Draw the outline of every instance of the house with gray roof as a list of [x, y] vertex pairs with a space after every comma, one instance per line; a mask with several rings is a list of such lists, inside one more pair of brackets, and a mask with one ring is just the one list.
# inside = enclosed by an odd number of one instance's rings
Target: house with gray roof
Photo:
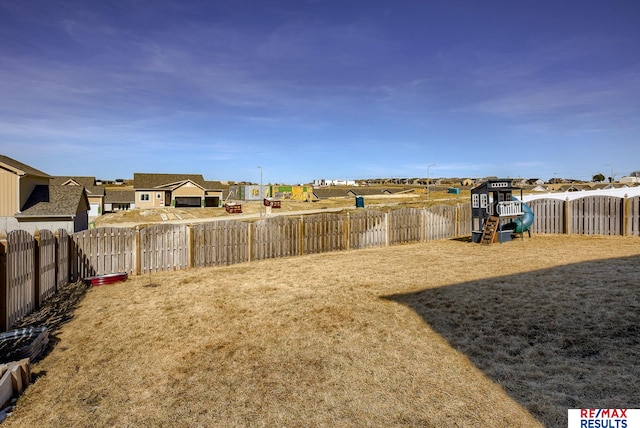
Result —
[[51, 185], [76, 186], [84, 187], [90, 206], [89, 215], [90, 219], [102, 215], [104, 211], [105, 197], [105, 188], [101, 185], [97, 185], [97, 181], [95, 177], [85, 176], [78, 177], [56, 176], [51, 179]]
[[33, 234], [36, 229], [46, 229], [54, 231], [58, 229], [64, 229], [71, 233], [87, 229], [89, 221], [88, 213], [89, 209], [89, 203], [84, 187], [55, 185], [39, 185], [34, 189], [21, 212], [15, 215], [20, 225], [20, 229], [25, 230]]
[[19, 229], [27, 230], [32, 233], [37, 229], [45, 229], [54, 230], [62, 228], [71, 233], [88, 228], [88, 214], [89, 204], [83, 187], [56, 186], [51, 184], [53, 177], [46, 173], [9, 157], [0, 154], [0, 228], [9, 231]]
[[[133, 185], [135, 193], [135, 204], [137, 208], [178, 207], [217, 207], [222, 206], [224, 191], [220, 182], [205, 181], [201, 174], [180, 174], [134, 173], [134, 180]], [[216, 184], [219, 188], [210, 188]]]

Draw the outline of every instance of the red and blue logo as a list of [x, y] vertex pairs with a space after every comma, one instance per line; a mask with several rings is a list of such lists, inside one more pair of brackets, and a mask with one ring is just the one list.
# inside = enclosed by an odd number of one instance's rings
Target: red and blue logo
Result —
[[633, 428], [640, 427], [640, 409], [568, 409], [568, 428]]

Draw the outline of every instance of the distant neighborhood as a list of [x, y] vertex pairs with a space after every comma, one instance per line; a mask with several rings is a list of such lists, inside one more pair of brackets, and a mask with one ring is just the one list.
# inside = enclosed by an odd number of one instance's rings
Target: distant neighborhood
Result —
[[[453, 188], [467, 189], [494, 177], [474, 178], [385, 178], [355, 180], [319, 179], [307, 185], [259, 184], [248, 182], [209, 181], [199, 174], [134, 173], [133, 179], [103, 180], [88, 176], [54, 176], [6, 156], [0, 154], [0, 231], [25, 230], [31, 233], [44, 229], [54, 230], [63, 229], [70, 233], [88, 229], [92, 220], [106, 213], [142, 208], [174, 207], [179, 208], [223, 207], [225, 203], [235, 201], [259, 201], [263, 199], [313, 201], [328, 198], [391, 194], [414, 191], [425, 186], [432, 186], [433, 190]], [[634, 174], [612, 182], [591, 182], [555, 178], [548, 181], [536, 178], [514, 180], [514, 184], [532, 192], [567, 192], [592, 189], [633, 186], [640, 185], [640, 174]]]

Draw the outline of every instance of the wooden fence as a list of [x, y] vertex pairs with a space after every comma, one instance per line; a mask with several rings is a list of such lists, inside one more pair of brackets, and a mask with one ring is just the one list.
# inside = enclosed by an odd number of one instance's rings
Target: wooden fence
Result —
[[[125, 271], [133, 275], [190, 268], [228, 265], [258, 260], [366, 248], [460, 237], [471, 235], [471, 213], [470, 202], [456, 206], [437, 206], [426, 209], [405, 208], [386, 213], [372, 210], [361, 210], [345, 214], [327, 213], [295, 217], [278, 216], [265, 218], [253, 223], [229, 220], [191, 225], [158, 224], [143, 229], [103, 228], [87, 230], [69, 235], [63, 229], [54, 233], [45, 230], [37, 232], [34, 237], [23, 230], [0, 234], [0, 331], [6, 330], [20, 318], [34, 310], [61, 285], [91, 276]], [[626, 198], [596, 196], [569, 201], [542, 199], [527, 202], [535, 214], [532, 232], [559, 234], [569, 233], [613, 235], [640, 235], [640, 197]]]
[[66, 284], [70, 281], [70, 254], [69, 250], [70, 242], [69, 236], [65, 230], [59, 230], [54, 233], [48, 230], [36, 231], [35, 236], [31, 236], [27, 231], [17, 230], [8, 233], [0, 232], [0, 331], [5, 331], [19, 319], [35, 310], [48, 298], [55, 294], [59, 286]]
[[573, 200], [539, 199], [527, 202], [534, 213], [534, 222], [531, 229], [533, 233], [564, 234], [607, 235], [617, 235], [640, 236], [640, 195], [629, 198], [622, 198], [610, 196], [590, 196]]

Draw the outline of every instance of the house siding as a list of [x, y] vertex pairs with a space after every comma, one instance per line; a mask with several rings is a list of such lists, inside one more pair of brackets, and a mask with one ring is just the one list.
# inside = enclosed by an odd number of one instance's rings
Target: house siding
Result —
[[18, 193], [17, 176], [15, 173], [8, 171], [3, 168], [0, 168], [0, 216], [4, 217], [13, 216], [18, 210]]
[[173, 198], [178, 197], [195, 197], [204, 198], [205, 193], [203, 189], [187, 182], [186, 184], [181, 186], [173, 191]]
[[[166, 196], [164, 191], [154, 190], [136, 190], [136, 207], [141, 208], [147, 208], [162, 207], [166, 206]], [[143, 194], [149, 194], [149, 200], [142, 200], [141, 198]], [[158, 194], [161, 196], [158, 198]]]

